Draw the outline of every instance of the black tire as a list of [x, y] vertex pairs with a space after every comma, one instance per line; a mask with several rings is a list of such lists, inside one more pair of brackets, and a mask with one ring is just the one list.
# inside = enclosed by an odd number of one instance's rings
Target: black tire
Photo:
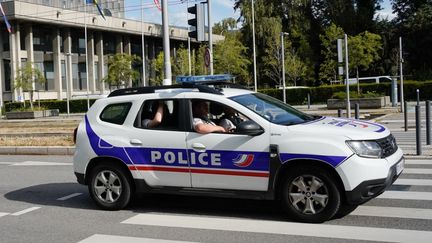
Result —
[[90, 182], [88, 185], [89, 192], [92, 198], [96, 205], [102, 209], [107, 210], [120, 210], [126, 207], [129, 203], [131, 199], [132, 191], [131, 185], [131, 180], [125, 170], [119, 166], [114, 164], [108, 163], [98, 165], [93, 168], [90, 174]]
[[[320, 168], [308, 166], [291, 168], [281, 187], [281, 199], [282, 205], [286, 212], [296, 221], [311, 223], [320, 223], [331, 219], [338, 211], [341, 204], [341, 196], [335, 181], [330, 176], [328, 172]], [[313, 182], [316, 186], [312, 186]]]

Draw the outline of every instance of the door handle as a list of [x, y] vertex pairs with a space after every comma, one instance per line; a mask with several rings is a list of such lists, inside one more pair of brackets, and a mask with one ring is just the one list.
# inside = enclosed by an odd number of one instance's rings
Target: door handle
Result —
[[193, 150], [197, 152], [205, 152], [206, 150], [206, 149], [205, 145], [204, 145], [200, 143], [193, 143], [192, 146]]
[[142, 142], [140, 140], [136, 139], [131, 139], [130, 142], [132, 145], [142, 145]]

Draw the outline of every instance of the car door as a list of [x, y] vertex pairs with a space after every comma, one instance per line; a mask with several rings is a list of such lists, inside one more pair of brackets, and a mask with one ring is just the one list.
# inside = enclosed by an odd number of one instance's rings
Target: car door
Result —
[[[228, 133], [215, 133], [201, 134], [194, 131], [191, 123], [191, 129], [186, 134], [186, 139], [191, 175], [192, 187], [197, 188], [229, 189], [236, 190], [265, 191], [268, 189], [270, 156], [269, 151], [269, 129], [266, 128], [266, 124], [261, 123], [260, 126], [265, 130], [262, 134], [254, 136], [244, 134]], [[223, 97], [212, 97], [206, 101], [211, 102], [218, 101], [219, 104], [230, 105], [237, 111], [240, 105]], [[254, 115], [246, 111], [244, 115], [251, 119]], [[189, 108], [192, 109], [192, 100], [191, 98]], [[192, 114], [190, 119], [192, 121]]]
[[[144, 179], [149, 186], [191, 187], [190, 174], [185, 139], [186, 139], [186, 134], [183, 123], [180, 116], [182, 103], [180, 97], [170, 98], [161, 98], [155, 94], [154, 97], [150, 97], [143, 101], [141, 109], [138, 113], [130, 138], [131, 147], [127, 151], [134, 162], [135, 166], [135, 172]], [[143, 126], [144, 120], [148, 118], [148, 113], [154, 114], [154, 108], [149, 110], [152, 102], [162, 103], [164, 107], [164, 113], [162, 117], [162, 122], [157, 126], [151, 128]]]

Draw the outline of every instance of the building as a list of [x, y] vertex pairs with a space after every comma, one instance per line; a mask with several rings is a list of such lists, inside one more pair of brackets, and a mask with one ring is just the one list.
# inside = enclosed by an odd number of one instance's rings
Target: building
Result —
[[[34, 89], [41, 92], [35, 98], [46, 99], [65, 99], [68, 89], [70, 97], [86, 96], [88, 94], [99, 94], [108, 92], [107, 87], [101, 80], [107, 73], [107, 56], [116, 53], [127, 53], [142, 56], [142, 32], [145, 37], [145, 80], [136, 81], [135, 86], [148, 85], [150, 77], [154, 76], [154, 71], [150, 71], [150, 60], [154, 59], [163, 49], [162, 34], [162, 26], [133, 20], [124, 19], [120, 10], [124, 7], [123, 1], [100, 1], [104, 8], [110, 8], [113, 17], [106, 17], [105, 21], [92, 5], [88, 5], [88, 12], [83, 12], [82, 6], [75, 2], [83, 2], [83, 0], [76, 1], [68, 0], [24, 0], [22, 1], [3, 1], [2, 6], [12, 26], [12, 32], [8, 33], [2, 18], [0, 22], [0, 97], [4, 101], [21, 101], [23, 96], [21, 90], [14, 89], [13, 85], [16, 75], [16, 71], [27, 62], [31, 62], [43, 72], [47, 80], [45, 85], [35, 85]], [[170, 27], [170, 35], [171, 55], [180, 45], [187, 46], [188, 31], [184, 28]], [[85, 44], [87, 45], [88, 81], [87, 80]], [[112, 10], [110, 5], [112, 2], [119, 3]], [[85, 26], [87, 26], [87, 43], [85, 43]], [[135, 67], [142, 74], [142, 67]], [[30, 97], [26, 94], [26, 99]]]

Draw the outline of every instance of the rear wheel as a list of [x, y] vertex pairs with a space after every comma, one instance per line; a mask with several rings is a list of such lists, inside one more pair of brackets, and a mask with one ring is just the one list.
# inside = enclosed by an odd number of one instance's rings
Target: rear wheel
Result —
[[131, 183], [125, 171], [120, 167], [113, 164], [108, 164], [106, 165], [98, 165], [91, 171], [90, 178], [90, 182], [88, 186], [90, 194], [95, 203], [101, 208], [107, 210], [119, 210], [127, 206], [131, 198]]
[[287, 213], [297, 221], [313, 223], [323, 222], [332, 218], [337, 212], [341, 203], [340, 193], [335, 183], [325, 170], [310, 166], [305, 167], [300, 167], [292, 168], [284, 182], [282, 188], [282, 200], [283, 206]]

